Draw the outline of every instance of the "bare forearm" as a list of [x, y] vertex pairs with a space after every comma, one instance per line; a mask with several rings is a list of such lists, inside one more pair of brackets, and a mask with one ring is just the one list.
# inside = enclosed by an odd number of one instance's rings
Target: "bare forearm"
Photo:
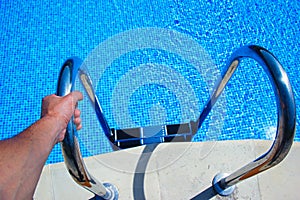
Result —
[[60, 131], [62, 131], [55, 118], [43, 118], [38, 121], [18, 135], [13, 138], [4, 141], [0, 141], [0, 172], [1, 176], [0, 183], [0, 199], [32, 199], [33, 194], [44, 164], [56, 141], [56, 137]]
[[80, 111], [75, 109], [77, 102], [83, 98], [82, 94], [79, 92], [73, 92], [63, 97], [60, 97], [53, 95], [46, 96], [42, 102], [42, 110], [41, 114], [42, 118], [18, 135], [10, 139], [4, 141], [0, 141], [0, 199], [6, 200], [21, 199], [32, 199], [35, 189], [45, 162], [54, 145], [64, 139], [64, 130], [72, 115], [74, 115], [74, 121], [77, 129], [81, 129]]

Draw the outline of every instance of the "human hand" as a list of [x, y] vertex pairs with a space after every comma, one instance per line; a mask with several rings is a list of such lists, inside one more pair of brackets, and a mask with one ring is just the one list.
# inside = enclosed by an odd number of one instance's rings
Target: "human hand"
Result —
[[41, 117], [50, 117], [56, 119], [58, 128], [58, 134], [56, 137], [56, 142], [61, 142], [64, 138], [67, 125], [71, 118], [74, 113], [74, 122], [78, 131], [83, 126], [81, 125], [80, 112], [76, 107], [78, 101], [83, 99], [83, 96], [81, 92], [75, 91], [63, 97], [60, 97], [53, 94], [48, 96], [44, 97], [42, 101], [42, 106]]

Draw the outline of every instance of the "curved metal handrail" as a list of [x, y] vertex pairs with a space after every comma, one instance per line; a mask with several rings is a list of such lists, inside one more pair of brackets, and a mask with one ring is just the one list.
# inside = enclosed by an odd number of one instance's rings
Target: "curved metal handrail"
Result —
[[[76, 126], [73, 122], [73, 116], [67, 127], [64, 140], [61, 142], [61, 146], [64, 157], [65, 163], [68, 170], [74, 181], [86, 189], [90, 191], [99, 197], [103, 199], [115, 200], [118, 199], [118, 192], [115, 186], [111, 184], [107, 183], [103, 184], [89, 174], [84, 163], [79, 147], [77, 136]], [[74, 57], [67, 60], [63, 65], [60, 72], [58, 81], [57, 90], [57, 96], [64, 96], [68, 94], [74, 90], [75, 79], [79, 69], [82, 63], [82, 60], [76, 57]]]
[[221, 80], [218, 83], [214, 90], [212, 95], [201, 113], [199, 127], [213, 106], [236, 69], [242, 58], [246, 57], [254, 59], [261, 65], [262, 65], [272, 84], [275, 93], [278, 113], [278, 120], [276, 138], [268, 152], [233, 173], [229, 175], [225, 174], [220, 174], [216, 175], [213, 181], [213, 186], [218, 193], [222, 195], [229, 195], [234, 189], [234, 185], [239, 182], [253, 176], [274, 166], [283, 160], [288, 153], [292, 145], [295, 133], [296, 121], [296, 110], [293, 92], [287, 75], [282, 66], [272, 53], [261, 47], [252, 45], [242, 47], [235, 51], [233, 55], [230, 58]]
[[[199, 128], [213, 106], [236, 69], [242, 58], [246, 57], [255, 59], [263, 67], [272, 83], [276, 98], [278, 113], [278, 121], [276, 137], [274, 142], [269, 151], [252, 162], [233, 173], [229, 175], [221, 174], [216, 175], [213, 181], [213, 185], [216, 191], [222, 195], [229, 195], [233, 190], [235, 184], [270, 168], [274, 166], [284, 159], [291, 147], [295, 133], [296, 119], [296, 111], [294, 98], [291, 86], [288, 78], [284, 70], [274, 55], [262, 47], [252, 45], [240, 48], [232, 55], [224, 72], [221, 79], [215, 88], [213, 93], [209, 100], [206, 104], [200, 116], [197, 121], [192, 123], [198, 124]], [[118, 194], [117, 189], [112, 185], [107, 183], [103, 184], [99, 182], [88, 173], [85, 166], [81, 155], [77, 138], [76, 126], [70, 121], [68, 125], [65, 138], [61, 144], [66, 166], [73, 179], [80, 185], [104, 199], [118, 199]], [[71, 58], [66, 61], [63, 66], [60, 73], [57, 90], [57, 95], [63, 96], [73, 91], [75, 79], [82, 62], [79, 58]], [[90, 100], [93, 100], [94, 93], [91, 89], [89, 96]], [[82, 75], [83, 81], [89, 81]], [[85, 82], [89, 85], [92, 87], [91, 83]], [[94, 100], [95, 101], [91, 103], [100, 104]], [[90, 88], [84, 85], [85, 89]], [[86, 73], [80, 73], [83, 75]]]

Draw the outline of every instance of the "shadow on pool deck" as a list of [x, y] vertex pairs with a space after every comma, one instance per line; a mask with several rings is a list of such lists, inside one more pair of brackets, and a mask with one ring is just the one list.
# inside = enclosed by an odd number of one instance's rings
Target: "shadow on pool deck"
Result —
[[[119, 199], [191, 199], [195, 200], [206, 199], [297, 199], [298, 178], [300, 175], [298, 168], [300, 161], [299, 157], [300, 151], [300, 143], [295, 142], [289, 154], [279, 165], [251, 178], [237, 184], [237, 188], [231, 196], [227, 197], [216, 195], [211, 183], [214, 176], [220, 172], [225, 172], [230, 173], [250, 162], [268, 150], [273, 141], [249, 140], [245, 141], [221, 141], [216, 143], [208, 156], [204, 157], [200, 156], [201, 149], [212, 147], [212, 142], [198, 143], [174, 143], [144, 146], [96, 156], [85, 158], [87, 168], [92, 175], [101, 181], [112, 183], [118, 187], [119, 191]], [[76, 184], [71, 178], [66, 169], [63, 163], [59, 163], [45, 166], [35, 194], [34, 199], [68, 199], [72, 198], [74, 200], [91, 199], [94, 195]], [[163, 164], [167, 163], [169, 158], [173, 159], [175, 155], [182, 154], [166, 166]]]

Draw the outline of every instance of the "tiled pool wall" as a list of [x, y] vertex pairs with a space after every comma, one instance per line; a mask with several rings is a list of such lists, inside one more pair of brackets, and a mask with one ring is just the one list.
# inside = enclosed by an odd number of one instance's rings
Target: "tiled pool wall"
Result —
[[[287, 72], [294, 90], [298, 116], [300, 114], [298, 89], [300, 73], [298, 66], [299, 49], [300, 45], [299, 18], [300, 3], [296, 1], [233, 1], [229, 2], [203, 1], [111, 1], [104, 2], [94, 1], [38, 1], [17, 1], [0, 1], [0, 33], [1, 37], [0, 48], [1, 67], [0, 88], [2, 96], [0, 102], [0, 139], [8, 138], [18, 133], [40, 118], [41, 99], [46, 95], [55, 93], [58, 74], [61, 66], [68, 57], [77, 56], [83, 59], [87, 58], [90, 52], [104, 41], [122, 32], [139, 28], [153, 27], [170, 29], [189, 36], [199, 43], [209, 54], [219, 70], [224, 67], [227, 59], [235, 49], [243, 45], [256, 44], [266, 48], [275, 54]], [[211, 115], [194, 139], [198, 141], [206, 140], [249, 139], [273, 139], [276, 128], [277, 118], [275, 99], [271, 86], [262, 68], [252, 61], [246, 60], [239, 68], [225, 90], [226, 105], [222, 131], [209, 136], [205, 135], [207, 129], [213, 126], [213, 119]], [[79, 135], [82, 142], [82, 150], [84, 156], [111, 151], [109, 145], [104, 137], [97, 121], [93, 118], [88, 101], [81, 103], [81, 108], [86, 111], [86, 122], [84, 130]], [[52, 163], [63, 161], [59, 145], [56, 145], [47, 162]], [[201, 93], [201, 88], [197, 87], [199, 92], [198, 97], [205, 96], [199, 99], [199, 109], [208, 96], [206, 87]], [[149, 52], [146, 57], [154, 63], [160, 60]], [[137, 98], [145, 92], [141, 90], [134, 94], [132, 98]], [[134, 55], [130, 61], [124, 64], [135, 65], [132, 59], [140, 57]], [[300, 142], [300, 133], [297, 129], [295, 140]], [[103, 91], [109, 94], [110, 90], [104, 87]], [[122, 65], [122, 58], [115, 62], [120, 62], [118, 66]], [[176, 98], [170, 94], [167, 98]], [[108, 105], [104, 103], [104, 111]], [[152, 91], [154, 86], [147, 88]], [[138, 58], [136, 62], [143, 63]]]

